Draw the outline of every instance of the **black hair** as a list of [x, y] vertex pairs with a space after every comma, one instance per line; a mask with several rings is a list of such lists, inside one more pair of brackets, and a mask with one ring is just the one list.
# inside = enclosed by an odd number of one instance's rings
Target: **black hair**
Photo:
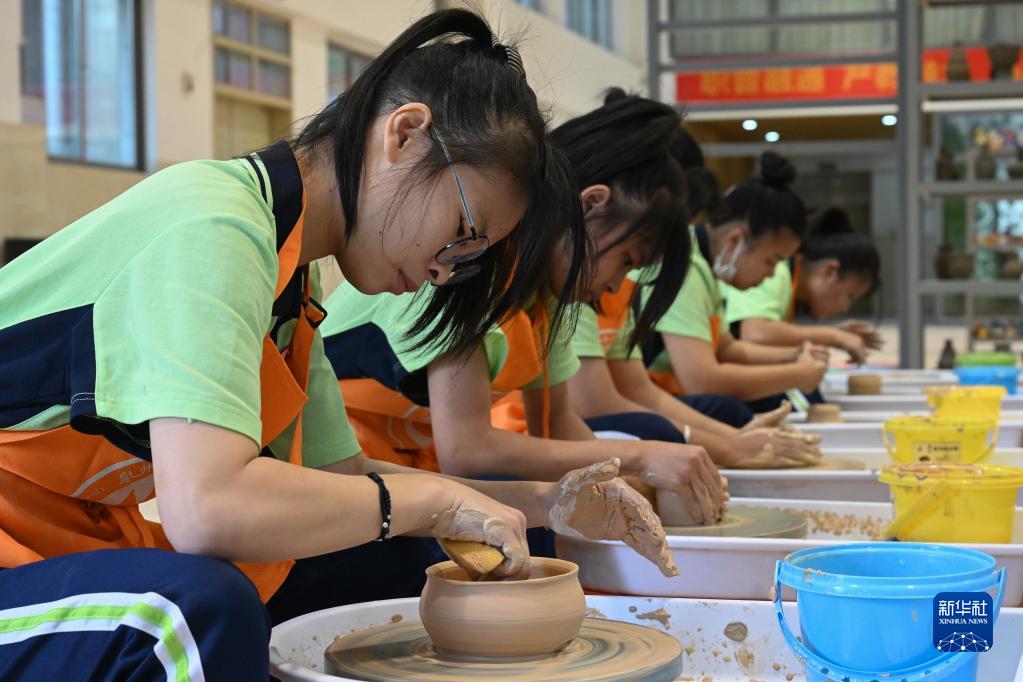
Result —
[[686, 175], [686, 183], [687, 207], [691, 218], [717, 204], [720, 200], [720, 192], [716, 176], [705, 165], [705, 158], [699, 143], [685, 128], [680, 126], [675, 132], [671, 144], [671, 154], [682, 167]]
[[626, 228], [608, 249], [637, 236], [642, 240], [651, 259], [662, 259], [661, 273], [655, 282], [647, 303], [636, 321], [631, 344], [642, 343], [659, 317], [666, 311], [684, 280], [689, 260], [688, 214], [685, 203], [685, 179], [683, 170], [670, 154], [670, 144], [681, 123], [681, 116], [673, 107], [650, 99], [627, 94], [620, 87], [606, 90], [603, 106], [563, 124], [551, 133], [552, 142], [566, 154], [574, 170], [578, 191], [595, 184], [604, 184], [612, 188], [612, 201], [604, 213], [593, 217], [599, 230], [626, 223]]
[[[480, 15], [462, 8], [434, 12], [411, 25], [376, 57], [350, 87], [307, 123], [292, 144], [311, 155], [328, 150], [332, 153], [347, 235], [356, 230], [367, 135], [374, 119], [410, 102], [420, 102], [430, 107], [434, 129], [441, 133], [454, 163], [481, 169], [504, 169], [526, 194], [526, 209], [521, 221], [509, 237], [495, 244], [477, 261], [482, 271], [463, 285], [430, 288], [430, 301], [407, 335], [423, 339], [416, 346], [440, 347], [458, 354], [477, 348], [487, 331], [527, 304], [549, 272], [549, 252], [560, 246], [567, 231], [573, 255], [583, 262], [586, 245], [581, 210], [566, 161], [550, 147], [547, 125], [534, 93], [525, 80], [517, 53], [496, 42], [491, 28]], [[411, 171], [390, 212], [416, 185], [430, 183], [435, 187], [449, 164], [434, 135], [430, 135], [431, 148]], [[560, 301], [552, 318], [552, 326], [562, 317], [568, 301]], [[568, 275], [573, 290], [583, 267], [578, 264]]]
[[865, 234], [855, 231], [845, 210], [837, 205], [820, 210], [811, 218], [808, 232], [802, 241], [799, 252], [805, 262], [810, 263], [823, 260], [836, 259], [839, 265], [839, 275], [863, 277], [871, 283], [871, 292], [879, 283], [881, 265], [879, 251], [871, 239]]
[[801, 239], [806, 230], [806, 209], [801, 199], [788, 187], [796, 179], [796, 169], [787, 159], [769, 150], [759, 157], [759, 173], [739, 183], [728, 190], [715, 207], [710, 210], [710, 224], [716, 227], [736, 220], [748, 223], [751, 240], [786, 229]]

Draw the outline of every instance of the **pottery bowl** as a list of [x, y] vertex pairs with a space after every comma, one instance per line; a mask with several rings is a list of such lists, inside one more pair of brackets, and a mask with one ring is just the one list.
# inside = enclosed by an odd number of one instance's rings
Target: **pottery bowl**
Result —
[[806, 419], [807, 423], [842, 423], [842, 418], [839, 405], [829, 403], [810, 404]]
[[420, 600], [420, 618], [437, 652], [444, 656], [474, 658], [515, 658], [539, 656], [557, 651], [577, 636], [585, 615], [585, 602], [576, 564], [558, 559], [534, 557], [531, 561], [531, 573], [529, 579], [501, 581], [471, 581], [465, 571], [449, 560], [427, 568], [427, 581]]

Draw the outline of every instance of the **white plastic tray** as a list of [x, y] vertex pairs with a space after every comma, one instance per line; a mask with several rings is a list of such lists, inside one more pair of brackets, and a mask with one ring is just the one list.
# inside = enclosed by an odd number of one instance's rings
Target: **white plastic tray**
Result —
[[820, 389], [823, 395], [830, 397], [847, 394], [848, 377], [854, 374], [876, 374], [882, 377], [882, 394], [888, 395], [897, 394], [920, 394], [922, 387], [936, 385], [960, 383], [954, 371], [932, 370], [911, 370], [880, 368], [864, 368], [856, 370], [832, 370], [827, 373], [820, 384]]
[[[774, 563], [792, 552], [811, 547], [871, 540], [873, 533], [881, 533], [891, 518], [891, 504], [800, 500], [733, 498], [732, 504], [777, 508], [808, 512], [808, 539], [765, 539], [669, 536], [668, 545], [681, 572], [679, 577], [666, 578], [651, 564], [623, 543], [595, 541], [557, 536], [557, 556], [580, 565], [580, 580], [587, 589], [606, 593], [651, 596], [765, 600], [770, 597]], [[1023, 538], [1023, 508], [1018, 508], [1012, 544], [975, 544], [963, 545], [991, 554], [1009, 571], [1005, 604], [1015, 606], [1023, 602]]]
[[[800, 424], [799, 428], [804, 431], [822, 435], [822, 448], [884, 448], [884, 442], [881, 422], [862, 423], [852, 422], [834, 424], [822, 423]], [[1015, 419], [1002, 419], [1000, 423], [997, 444], [998, 448], [1017, 448], [1023, 445], [1023, 420]]]
[[[722, 471], [728, 480], [730, 493], [736, 497], [757, 497], [791, 499], [878, 502], [886, 502], [890, 500], [889, 487], [877, 481], [877, 471], [893, 462], [884, 448], [824, 448], [824, 456], [861, 461], [868, 467], [867, 471], [817, 471], [794, 469], [776, 469], [754, 470], [731, 469]], [[991, 463], [1023, 468], [1023, 448], [1000, 448], [992, 455]], [[1018, 504], [1023, 506], [1023, 488], [1018, 495]]]
[[[788, 648], [779, 630], [773, 604], [763, 601], [729, 601], [628, 597], [590, 596], [586, 600], [592, 615], [664, 629], [683, 644], [683, 672], [680, 680], [712, 680], [716, 682], [736, 682], [754, 679], [761, 682], [805, 682], [804, 668]], [[323, 652], [335, 636], [357, 629], [386, 624], [395, 616], [418, 620], [418, 598], [367, 603], [321, 611], [286, 622], [274, 628], [270, 642], [271, 673], [284, 682], [323, 682], [347, 679], [321, 674]], [[1023, 609], [1003, 608], [997, 622], [992, 652], [980, 655], [978, 682], [1010, 682], [1023, 653]], [[750, 633], [741, 645], [723, 635], [724, 627], [733, 622], [743, 622]], [[798, 630], [798, 614], [795, 604], [785, 604], [785, 612], [791, 626]]]
[[[930, 408], [925, 395], [921, 394], [914, 395], [910, 394], [900, 395], [878, 395], [874, 396], [837, 394], [832, 396], [825, 396], [828, 401], [838, 405], [845, 416], [852, 412], [869, 411], [876, 411], [892, 413], [917, 412], [928, 412]], [[1015, 394], [1003, 397], [1002, 404], [1002, 412], [1023, 412], [1023, 394]]]

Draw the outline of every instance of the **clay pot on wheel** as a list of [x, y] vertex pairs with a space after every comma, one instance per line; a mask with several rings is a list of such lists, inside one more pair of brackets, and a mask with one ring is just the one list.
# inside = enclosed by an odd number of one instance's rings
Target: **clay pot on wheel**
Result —
[[848, 377], [848, 395], [879, 395], [881, 392], [882, 383], [880, 375], [874, 374], [853, 374]]
[[842, 423], [843, 421], [839, 405], [827, 403], [811, 404], [807, 414], [807, 423]]
[[477, 658], [503, 658], [536, 656], [557, 651], [577, 636], [585, 615], [585, 600], [578, 576], [578, 565], [563, 560], [535, 557], [531, 561], [531, 576], [524, 580], [472, 582], [466, 572], [451, 561], [436, 564], [427, 569], [427, 581], [420, 600], [420, 618], [438, 653], [446, 656]]
[[1019, 46], [1005, 43], [1000, 43], [989, 46], [987, 49], [991, 63], [991, 79], [1006, 79], [1011, 80], [1013, 77], [1013, 68], [1018, 58], [1020, 49]]
[[956, 41], [950, 55], [947, 65], [947, 80], [951, 82], [956, 81], [971, 81], [969, 64], [966, 51], [963, 47], [961, 42]]

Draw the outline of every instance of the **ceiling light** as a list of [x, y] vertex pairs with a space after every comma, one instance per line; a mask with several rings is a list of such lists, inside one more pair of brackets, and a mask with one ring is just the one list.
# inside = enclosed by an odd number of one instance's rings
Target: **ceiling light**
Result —
[[747, 131], [752, 131], [756, 130], [758, 126], [758, 122], [753, 119], [747, 119], [742, 122], [742, 128]]
[[775, 131], [768, 131], [764, 136], [765, 141], [771, 143], [779, 141], [780, 137], [779, 133]]
[[887, 126], [895, 126], [897, 123], [897, 116], [893, 114], [887, 114], [881, 117], [881, 121], [882, 125]]

